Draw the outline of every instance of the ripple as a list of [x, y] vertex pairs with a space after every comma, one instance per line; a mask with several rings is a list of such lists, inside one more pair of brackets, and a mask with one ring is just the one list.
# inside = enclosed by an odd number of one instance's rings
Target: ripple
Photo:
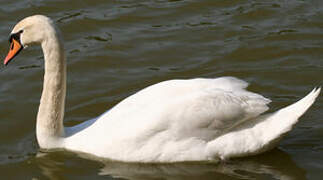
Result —
[[[322, 85], [323, 67], [323, 0], [303, 1], [298, 0], [286, 1], [277, 0], [269, 1], [238, 0], [234, 1], [223, 1], [207, 0], [203, 1], [177, 0], [136, 1], [132, 0], [107, 1], [103, 0], [90, 1], [56, 0], [45, 1], [41, 0], [33, 1], [28, 0], [16, 1], [4, 0], [0, 8], [0, 52], [5, 56], [8, 49], [7, 39], [11, 29], [18, 20], [30, 14], [46, 14], [56, 21], [64, 36], [67, 54], [68, 72], [66, 123], [71, 126], [97, 116], [112, 107], [124, 98], [145, 87], [163, 80], [181, 78], [231, 76], [236, 76], [250, 82], [250, 90], [261, 93], [274, 101], [271, 106], [274, 110], [296, 101], [314, 87]], [[127, 167], [138, 168], [134, 166], [110, 165], [106, 171], [95, 165], [91, 168], [88, 161], [81, 163], [79, 158], [68, 158], [69, 156], [48, 153], [50, 157], [41, 158], [33, 157], [38, 148], [35, 136], [35, 120], [42, 88], [43, 66], [43, 58], [40, 48], [29, 48], [25, 50], [6, 68], [0, 67], [1, 84], [0, 89], [0, 141], [0, 155], [1, 173], [14, 177], [6, 179], [27, 179], [32, 176], [44, 180], [51, 175], [57, 179], [80, 179], [81, 174], [84, 179], [107, 178], [97, 174], [132, 175], [143, 175], [143, 171], [128, 171]], [[280, 160], [282, 156], [269, 152], [267, 160], [273, 162], [262, 164], [258, 158], [254, 158], [250, 165], [259, 166], [258, 172], [244, 169], [248, 164], [236, 162], [233, 168], [226, 166], [225, 170], [233, 170], [239, 177], [229, 177], [225, 171], [219, 174], [219, 179], [249, 178], [260, 179], [283, 179], [280, 173], [289, 177], [316, 179], [321, 178], [323, 161], [321, 123], [323, 99], [319, 98], [312, 108], [302, 117], [300, 122], [279, 146], [294, 162]], [[162, 168], [154, 168], [161, 176], [157, 177], [152, 172], [149, 176], [157, 179], [163, 177], [168, 178], [177, 176], [167, 176], [158, 170]], [[189, 172], [179, 170], [179, 176], [189, 178]], [[196, 176], [212, 179], [217, 176], [212, 172], [212, 176]], [[120, 169], [124, 170], [126, 174], [121, 174]]]

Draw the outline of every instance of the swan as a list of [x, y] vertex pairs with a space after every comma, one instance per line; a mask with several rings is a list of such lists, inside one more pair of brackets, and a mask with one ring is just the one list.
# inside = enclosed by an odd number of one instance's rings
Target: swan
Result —
[[66, 90], [66, 63], [63, 42], [59, 31], [51, 19], [43, 15], [34, 15], [25, 18], [15, 25], [9, 37], [10, 47], [9, 52], [4, 61], [4, 65], [8, 64], [21, 50], [32, 44], [40, 44], [44, 55], [44, 77], [43, 88], [36, 123], [36, 136], [39, 146], [43, 150], [49, 150], [64, 149], [75, 152], [81, 152], [100, 159], [107, 159], [126, 162], [162, 163], [192, 161], [198, 161], [217, 162], [231, 158], [254, 155], [267, 151], [275, 147], [287, 132], [289, 132], [298, 120], [313, 103], [320, 92], [320, 88], [315, 88], [305, 97], [293, 104], [272, 113], [262, 114], [269, 109], [267, 105], [271, 101], [261, 95], [246, 90], [248, 83], [235, 77], [205, 78], [199, 78], [184, 80], [179, 79], [164, 81], [145, 88], [123, 100], [108, 111], [97, 117], [72, 127], [63, 127]]

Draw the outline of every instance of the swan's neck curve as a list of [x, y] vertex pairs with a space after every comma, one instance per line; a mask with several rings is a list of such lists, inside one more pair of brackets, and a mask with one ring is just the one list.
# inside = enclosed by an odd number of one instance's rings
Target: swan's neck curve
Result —
[[51, 27], [46, 33], [46, 37], [41, 44], [44, 56], [45, 63], [45, 67], [43, 89], [41, 97], [40, 104], [37, 117], [36, 134], [38, 142], [41, 148], [49, 149], [50, 148], [55, 148], [59, 147], [60, 142], [64, 135], [64, 131], [63, 122], [65, 105], [66, 87], [66, 62], [65, 58], [64, 49], [62, 42], [55, 27]]

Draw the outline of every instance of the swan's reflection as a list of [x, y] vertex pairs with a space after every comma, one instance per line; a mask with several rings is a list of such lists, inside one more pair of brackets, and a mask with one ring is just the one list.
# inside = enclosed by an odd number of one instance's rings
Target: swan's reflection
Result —
[[[287, 153], [277, 149], [258, 156], [240, 159], [231, 160], [217, 164], [195, 163], [163, 164], [141, 164], [109, 162], [103, 162], [103, 167], [97, 162], [90, 161], [76, 157], [67, 153], [62, 154], [56, 153], [46, 153], [37, 156], [37, 163], [42, 170], [44, 175], [51, 179], [61, 179], [63, 174], [72, 180], [73, 174], [68, 175], [66, 172], [73, 172], [75, 168], [79, 171], [74, 171], [79, 174], [81, 170], [84, 176], [89, 176], [88, 180], [99, 174], [101, 177], [108, 176], [115, 178], [119, 178], [136, 180], [148, 179], [186, 179], [184, 180], [194, 179], [268, 179], [268, 177], [275, 179], [289, 180], [296, 179], [306, 179], [304, 170], [297, 166], [292, 160]], [[76, 175], [74, 179], [78, 179]]]

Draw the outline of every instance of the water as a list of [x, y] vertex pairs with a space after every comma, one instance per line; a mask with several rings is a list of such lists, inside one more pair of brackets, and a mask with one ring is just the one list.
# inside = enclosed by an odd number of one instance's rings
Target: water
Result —
[[[35, 14], [44, 14], [53, 18], [60, 28], [64, 37], [68, 61], [68, 88], [65, 121], [66, 126], [74, 125], [99, 115], [126, 97], [148, 85], [164, 80], [178, 78], [235, 76], [250, 82], [250, 89], [274, 100], [270, 107], [275, 110], [298, 100], [316, 86], [322, 86], [323, 66], [323, 2], [319, 0], [304, 1], [300, 0], [276, 0], [259, 2], [250, 0], [224, 1], [205, 0], [197, 1], [182, 0], [134, 1], [92, 1], [28, 0], [16, 1], [2, 0], [0, 8], [0, 51], [2, 58], [8, 53], [8, 36], [13, 26], [24, 17]], [[43, 153], [39, 151], [35, 135], [35, 121], [42, 86], [43, 66], [43, 58], [39, 47], [31, 47], [22, 52], [8, 67], [0, 69], [0, 172], [3, 179], [194, 179], [321, 179], [323, 175], [323, 134], [322, 115], [323, 99], [319, 97], [315, 104], [281, 143], [277, 149], [258, 156], [233, 160], [216, 165], [212, 164], [171, 164], [157, 165], [125, 164], [87, 160], [80, 155], [68, 152]]]

